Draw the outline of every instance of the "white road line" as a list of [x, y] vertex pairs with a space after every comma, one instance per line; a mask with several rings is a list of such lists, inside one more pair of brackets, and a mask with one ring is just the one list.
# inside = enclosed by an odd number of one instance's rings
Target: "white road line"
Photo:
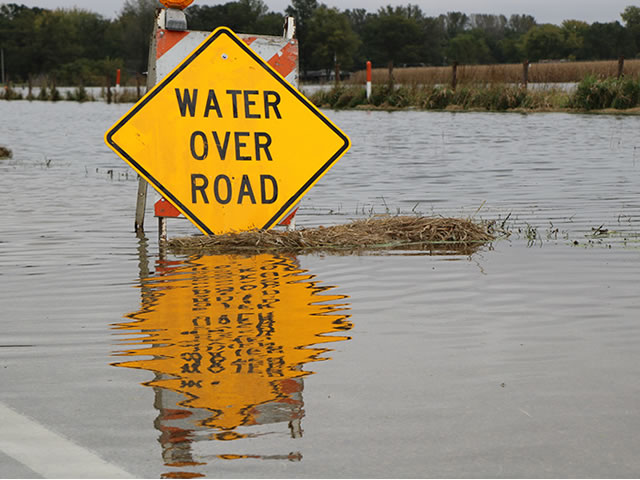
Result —
[[51, 431], [43, 426], [0, 403], [0, 450], [35, 472], [47, 478], [134, 478], [131, 474], [109, 463], [90, 451]]

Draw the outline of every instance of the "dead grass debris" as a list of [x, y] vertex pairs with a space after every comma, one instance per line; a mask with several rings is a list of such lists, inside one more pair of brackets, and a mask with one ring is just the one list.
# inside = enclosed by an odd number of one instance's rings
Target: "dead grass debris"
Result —
[[307, 228], [289, 231], [267, 230], [256, 230], [212, 236], [198, 236], [175, 238], [168, 241], [168, 249], [177, 254], [264, 253], [268, 252], [289, 253], [311, 253], [316, 252], [339, 253], [351, 253], [389, 249], [401, 249], [443, 251], [467, 254], [472, 253], [485, 244], [494, 240], [490, 224], [477, 223], [469, 219], [411, 216], [376, 216], [369, 218], [355, 221], [345, 224], [325, 227]]
[[0, 159], [11, 158], [12, 156], [12, 151], [8, 148], [0, 145]]

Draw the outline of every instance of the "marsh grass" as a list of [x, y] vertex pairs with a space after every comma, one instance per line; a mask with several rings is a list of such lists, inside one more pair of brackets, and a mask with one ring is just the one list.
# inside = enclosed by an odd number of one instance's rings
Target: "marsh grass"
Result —
[[618, 111], [633, 109], [640, 106], [640, 79], [629, 76], [617, 77], [599, 77], [595, 75], [587, 75], [578, 83], [576, 88], [571, 91], [555, 88], [524, 88], [516, 84], [494, 83], [463, 83], [455, 89], [447, 85], [435, 85], [401, 84], [391, 89], [387, 84], [373, 85], [371, 98], [367, 101], [364, 87], [352, 85], [341, 85], [325, 91], [319, 90], [310, 98], [318, 106], [328, 108], [370, 108], [393, 109], [413, 108], [427, 110], [474, 110], [497, 111], [554, 111], [571, 109], [585, 111], [614, 109]]
[[95, 101], [95, 98], [91, 95], [88, 92], [84, 86], [76, 87], [73, 91], [68, 91], [66, 94], [66, 100], [71, 101], [84, 102], [91, 101]]
[[122, 88], [119, 92], [115, 93], [113, 99], [114, 103], [134, 103], [138, 101], [142, 97], [143, 93], [142, 91], [139, 95], [135, 89], [126, 88]]
[[[22, 100], [22, 99], [42, 101], [63, 101], [90, 102], [102, 100], [107, 101], [107, 96], [106, 89], [102, 88], [100, 93], [96, 96], [83, 86], [76, 87], [63, 93], [54, 85], [42, 84], [39, 89], [38, 94], [34, 95], [31, 91], [25, 97], [17, 90], [10, 85], [0, 88], [0, 100]], [[111, 101], [114, 103], [134, 103], [138, 101], [144, 93], [143, 89], [125, 88], [116, 93], [112, 87], [112, 94]]]
[[0, 99], [7, 100], [19, 100], [23, 99], [22, 94], [13, 89], [11, 85], [5, 85], [4, 87], [0, 88]]
[[55, 85], [53, 85], [50, 90], [49, 95], [49, 100], [53, 102], [56, 102], [62, 100], [63, 98], [60, 92]]
[[628, 77], [618, 78], [598, 78], [590, 74], [580, 82], [575, 92], [571, 97], [569, 107], [587, 110], [594, 110], [611, 108], [620, 110], [637, 107], [640, 99], [640, 82]]
[[340, 85], [329, 90], [316, 92], [310, 98], [315, 105], [327, 108], [374, 108], [391, 109], [414, 108], [428, 110], [445, 110], [449, 109], [499, 111], [523, 109], [524, 110], [545, 110], [567, 108], [569, 101], [567, 93], [556, 89], [528, 90], [513, 85], [496, 84], [483, 84], [479, 85], [463, 85], [454, 90], [447, 86], [419, 85], [399, 85], [392, 89], [385, 85], [375, 85], [372, 89], [371, 99], [367, 101], [364, 87]]

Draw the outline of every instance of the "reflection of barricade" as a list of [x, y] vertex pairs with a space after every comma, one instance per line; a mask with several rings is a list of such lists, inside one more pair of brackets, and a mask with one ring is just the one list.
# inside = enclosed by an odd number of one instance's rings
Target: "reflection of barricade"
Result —
[[[153, 37], [149, 62], [149, 74], [150, 84], [158, 83], [168, 74], [191, 52], [209, 36], [211, 32], [195, 31], [176, 31], [165, 28], [163, 24], [165, 16], [160, 15], [155, 33]], [[237, 35], [248, 45], [264, 60], [294, 86], [298, 87], [298, 42], [293, 37], [294, 26], [290, 17], [284, 37], [247, 34]], [[180, 217], [182, 213], [162, 197], [155, 204], [154, 210], [155, 216], [159, 218], [159, 234], [161, 239], [166, 239], [166, 218], [173, 218]], [[279, 224], [290, 227], [295, 225], [293, 220], [298, 208], [294, 206]], [[141, 224], [144, 216], [139, 207], [136, 216], [136, 230]], [[139, 197], [143, 194], [139, 191]]]
[[[156, 268], [156, 275], [142, 280], [142, 310], [127, 316], [129, 320], [116, 328], [137, 334], [134, 339], [126, 342], [140, 346], [119, 355], [153, 357], [120, 362], [118, 366], [150, 370], [156, 377], [146, 384], [156, 390], [156, 406], [160, 412], [157, 423], [167, 464], [190, 461], [190, 442], [204, 439], [229, 440], [246, 437], [253, 426], [286, 424], [292, 437], [302, 436], [303, 398], [303, 377], [311, 372], [303, 370], [305, 364], [318, 360], [329, 349], [315, 345], [344, 340], [349, 337], [329, 335], [352, 328], [347, 315], [338, 312], [347, 306], [338, 302], [346, 297], [322, 294], [328, 288], [319, 286], [287, 256], [260, 255], [255, 257], [207, 256], [187, 263], [161, 264]], [[278, 458], [290, 459], [288, 454]]]

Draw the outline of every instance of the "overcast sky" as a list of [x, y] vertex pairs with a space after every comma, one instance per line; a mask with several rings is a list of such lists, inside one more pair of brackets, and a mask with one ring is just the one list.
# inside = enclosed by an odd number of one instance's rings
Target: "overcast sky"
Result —
[[[320, 3], [343, 10], [349, 8], [364, 8], [372, 12], [385, 5], [405, 5], [409, 3], [418, 5], [429, 16], [434, 16], [451, 11], [460, 11], [468, 14], [477, 13], [503, 14], [508, 17], [512, 14], [529, 14], [535, 17], [538, 23], [551, 23], [558, 24], [567, 19], [583, 20], [589, 23], [598, 22], [621, 21], [620, 14], [628, 4], [640, 6], [640, 2], [635, 3], [631, 0], [483, 0], [415, 0], [409, 1], [387, 0], [320, 0]], [[112, 19], [119, 12], [125, 0], [16, 0], [6, 1], [0, 0], [0, 3], [15, 3], [52, 9], [59, 7], [67, 8], [78, 7], [99, 13]], [[290, 0], [264, 0], [272, 11], [281, 12], [290, 4]], [[221, 4], [231, 1], [197, 0], [193, 4], [204, 5], [212, 5]]]

